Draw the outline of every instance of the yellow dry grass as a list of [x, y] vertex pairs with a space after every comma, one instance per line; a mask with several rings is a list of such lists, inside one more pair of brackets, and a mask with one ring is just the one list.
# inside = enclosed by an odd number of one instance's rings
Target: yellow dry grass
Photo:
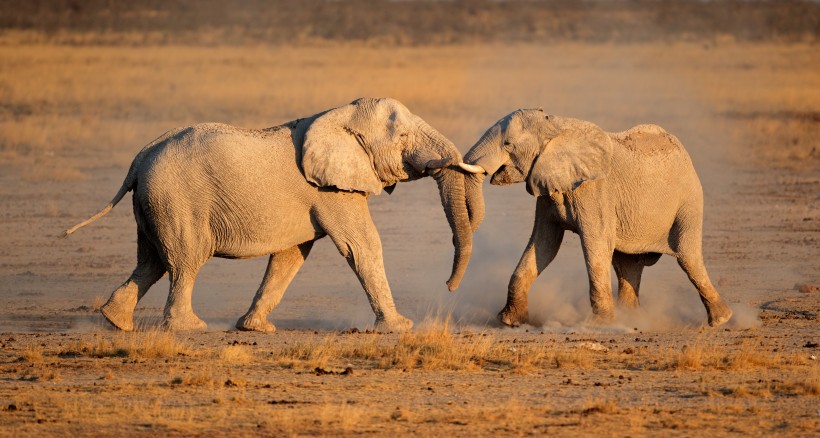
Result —
[[665, 356], [672, 359], [663, 364], [661, 368], [689, 371], [706, 370], [719, 370], [742, 371], [754, 369], [788, 369], [808, 364], [808, 359], [804, 356], [792, 353], [788, 354], [761, 349], [756, 343], [748, 341], [743, 341], [735, 348], [729, 349], [714, 342], [698, 339], [690, 345], [685, 345], [679, 349], [668, 350]]
[[588, 369], [592, 367], [597, 353], [573, 346], [563, 346], [551, 349], [540, 343], [515, 343], [503, 342], [491, 333], [456, 333], [451, 321], [446, 317], [442, 319], [427, 319], [414, 331], [400, 335], [396, 338], [380, 334], [362, 334], [342, 339], [335, 334], [286, 346], [272, 354], [272, 359], [278, 366], [307, 369], [346, 366], [351, 363], [384, 369], [437, 371], [450, 370], [466, 371], [501, 370], [524, 374], [541, 369], [563, 368], [570, 369]]
[[139, 329], [132, 332], [104, 335], [96, 332], [89, 337], [84, 337], [67, 345], [59, 354], [63, 356], [119, 357], [162, 358], [171, 358], [192, 353], [191, 349], [178, 339], [177, 335], [157, 328], [150, 329]]
[[21, 357], [24, 361], [32, 363], [37, 363], [43, 361], [43, 352], [41, 347], [37, 345], [30, 344], [25, 348]]
[[251, 363], [254, 359], [254, 354], [247, 347], [240, 345], [232, 345], [224, 348], [219, 351], [218, 358], [223, 362], [229, 364], [246, 364]]

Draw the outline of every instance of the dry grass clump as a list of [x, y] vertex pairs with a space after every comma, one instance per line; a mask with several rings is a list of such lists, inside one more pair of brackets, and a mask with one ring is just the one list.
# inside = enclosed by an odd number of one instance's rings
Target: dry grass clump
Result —
[[778, 393], [784, 393], [792, 395], [820, 396], [820, 369], [816, 365], [808, 375], [802, 373], [798, 375], [781, 382], [774, 382], [771, 386], [772, 391]]
[[421, 324], [417, 331], [401, 334], [393, 344], [388, 336], [379, 334], [354, 337], [349, 340], [344, 340], [335, 335], [316, 340], [301, 342], [288, 346], [275, 354], [275, 361], [287, 367], [325, 368], [332, 362], [363, 361], [379, 368], [389, 368], [437, 370], [461, 370], [478, 369], [490, 355], [494, 341], [492, 337], [487, 336], [460, 338], [453, 334], [449, 319], [443, 320], [429, 320]]
[[167, 358], [190, 354], [190, 348], [178, 340], [174, 334], [158, 329], [149, 329], [149, 330], [119, 333], [109, 338], [99, 334], [94, 334], [92, 339], [81, 339], [69, 345], [65, 350], [61, 352], [59, 356], [81, 356], [86, 355], [96, 357], [130, 357], [153, 358]]
[[420, 329], [414, 332], [402, 334], [396, 344], [384, 350], [382, 357], [387, 360], [386, 365], [406, 369], [447, 370], [463, 370], [478, 369], [490, 354], [494, 341], [490, 336], [471, 337], [458, 339], [453, 335], [449, 318], [442, 320], [429, 320], [421, 325]]
[[34, 363], [42, 362], [44, 358], [43, 359], [43, 354], [41, 346], [30, 344], [25, 347], [22, 354], [21, 359], [27, 362]]
[[557, 352], [552, 355], [552, 360], [556, 368], [565, 368], [592, 369], [594, 362], [594, 353], [587, 349], [579, 348], [570, 350]]
[[597, 399], [592, 401], [585, 404], [582, 410], [582, 414], [588, 415], [597, 413], [604, 414], [611, 414], [618, 413], [619, 409], [617, 403], [613, 400], [601, 400]]
[[218, 356], [223, 362], [231, 364], [247, 364], [253, 361], [254, 357], [253, 353], [246, 347], [241, 345], [231, 345], [219, 350]]
[[424, 370], [500, 370], [524, 373], [547, 368], [570, 368], [589, 369], [594, 365], [595, 353], [579, 348], [565, 349], [555, 352], [552, 348], [540, 343], [513, 343], [501, 341], [496, 337], [486, 333], [455, 334], [450, 318], [425, 320], [415, 331], [401, 334], [397, 339], [387, 335], [378, 334], [349, 337], [332, 335], [319, 339], [295, 343], [272, 353], [274, 363], [287, 368], [297, 367], [311, 369], [319, 367], [346, 365], [352, 362], [383, 369]]
[[212, 370], [204, 370], [182, 376], [177, 376], [172, 379], [170, 383], [173, 385], [198, 386], [214, 386], [218, 383], [220, 379], [216, 378]]
[[661, 369], [687, 370], [691, 371], [704, 370], [729, 370], [740, 371], [752, 369], [783, 369], [807, 364], [807, 360], [797, 355], [777, 353], [760, 349], [754, 343], [745, 343], [730, 349], [716, 345], [705, 345], [698, 340], [691, 345], [685, 345], [679, 350], [672, 350], [667, 356], [672, 357], [671, 361], [661, 365]]
[[360, 407], [346, 403], [339, 404], [330, 404], [325, 406], [318, 414], [318, 419], [323, 425], [337, 428], [344, 432], [350, 432], [354, 430], [356, 426], [362, 422], [367, 412], [365, 408]]
[[334, 334], [318, 340], [310, 340], [289, 345], [282, 349], [273, 353], [273, 359], [276, 364], [288, 368], [295, 368], [302, 367], [307, 368], [326, 367], [331, 360], [340, 358], [342, 355], [342, 349], [336, 340]]

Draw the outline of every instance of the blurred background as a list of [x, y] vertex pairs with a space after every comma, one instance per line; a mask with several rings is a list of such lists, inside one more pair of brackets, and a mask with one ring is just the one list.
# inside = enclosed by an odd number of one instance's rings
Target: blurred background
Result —
[[[134, 155], [146, 144], [173, 127], [211, 121], [261, 129], [339, 106], [363, 96], [395, 97], [466, 151], [494, 121], [518, 108], [541, 107], [548, 113], [587, 119], [612, 132], [641, 123], [657, 123], [678, 136], [689, 151], [701, 177], [706, 199], [704, 254], [713, 281], [735, 309], [737, 327], [755, 325], [757, 311], [775, 293], [820, 281], [817, 259], [820, 114], [820, 3], [793, 1], [423, 1], [69, 1], [6, 1], [0, 7], [0, 330], [71, 330], [97, 328], [103, 323], [94, 311], [130, 273], [136, 262], [136, 229], [127, 196], [109, 216], [65, 240], [57, 239], [62, 231], [99, 210], [116, 192]], [[453, 253], [449, 233], [433, 180], [401, 184], [393, 195], [373, 197], [369, 203], [383, 242], [387, 273], [399, 310], [418, 322], [429, 315], [450, 314], [463, 325], [492, 324], [506, 297], [506, 285], [531, 232], [535, 200], [520, 186], [485, 188], [488, 218], [476, 235], [473, 259], [462, 287], [453, 295], [445, 290]], [[374, 319], [358, 281], [328, 239], [319, 242], [270, 319], [281, 328], [366, 328]], [[533, 286], [530, 313], [536, 329], [580, 330], [589, 311], [586, 274], [577, 236], [568, 233], [558, 257]], [[212, 259], [201, 272], [194, 293], [194, 309], [215, 329], [228, 329], [247, 308], [264, 272], [266, 259], [238, 261]], [[672, 258], [668, 257], [645, 271], [641, 297], [645, 313], [619, 320], [623, 328], [663, 329], [701, 323], [706, 317], [696, 292]], [[149, 320], [160, 314], [168, 291], [164, 279], [139, 303], [139, 316]]]

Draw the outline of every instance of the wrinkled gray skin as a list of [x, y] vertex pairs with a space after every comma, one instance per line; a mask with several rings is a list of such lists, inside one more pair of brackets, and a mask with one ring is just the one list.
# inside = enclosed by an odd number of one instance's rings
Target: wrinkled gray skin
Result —
[[376, 328], [381, 331], [407, 331], [413, 322], [397, 313], [384, 270], [380, 238], [368, 210], [367, 195], [392, 190], [397, 182], [414, 180], [430, 175], [437, 181], [445, 213], [454, 235], [455, 257], [449, 288], [454, 291], [460, 282], [470, 256], [472, 238], [464, 191], [464, 176], [456, 166], [462, 158], [452, 143], [396, 100], [361, 98], [345, 106], [264, 130], [243, 129], [221, 124], [203, 124], [172, 130], [145, 147], [135, 158], [119, 192], [108, 206], [92, 218], [67, 231], [66, 235], [106, 214], [131, 189], [138, 232], [138, 265], [128, 280], [114, 292], [100, 311], [114, 326], [132, 331], [135, 305], [151, 286], [168, 272], [171, 284], [162, 324], [168, 330], [201, 330], [207, 326], [192, 310], [191, 294], [197, 272], [210, 257], [247, 258], [270, 254], [269, 265], [250, 308], [235, 326], [241, 330], [272, 332], [276, 329], [266, 316], [276, 306], [316, 240], [328, 235], [359, 278], [376, 316]]
[[717, 326], [728, 321], [732, 313], [711, 283], [704, 265], [701, 252], [703, 199], [702, 188], [689, 156], [677, 138], [655, 125], [641, 125], [620, 133], [608, 133], [586, 121], [547, 115], [539, 110], [517, 110], [493, 125], [463, 158], [472, 173], [466, 180], [468, 204], [474, 228], [484, 214], [480, 193], [486, 171], [494, 185], [505, 185], [525, 181], [529, 193], [537, 197], [534, 228], [529, 242], [509, 283], [507, 304], [498, 316], [503, 324], [514, 326], [528, 321], [528, 295], [531, 284], [556, 255], [566, 229], [580, 235], [589, 278], [592, 310], [597, 320], [604, 323], [612, 321], [614, 315], [609, 266], [614, 265], [619, 284], [618, 304], [637, 308], [640, 282], [643, 268], [654, 264], [662, 254], [673, 255], [698, 290], [707, 312], [709, 325]]

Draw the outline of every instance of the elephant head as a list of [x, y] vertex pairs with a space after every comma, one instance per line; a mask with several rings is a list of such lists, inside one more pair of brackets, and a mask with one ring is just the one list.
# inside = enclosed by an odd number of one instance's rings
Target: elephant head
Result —
[[464, 188], [464, 175], [457, 166], [463, 159], [454, 144], [395, 99], [360, 98], [349, 104], [317, 115], [305, 132], [302, 152], [301, 165], [306, 179], [314, 185], [379, 195], [383, 189], [390, 194], [397, 182], [414, 180], [429, 175], [436, 180], [447, 219], [452, 231], [455, 250], [452, 272], [447, 284], [450, 291], [457, 289], [466, 269], [472, 251], [472, 236]]
[[535, 196], [548, 195], [557, 192], [564, 193], [573, 190], [585, 182], [604, 178], [609, 172], [613, 146], [609, 135], [592, 123], [575, 119], [547, 115], [540, 109], [530, 110], [518, 110], [504, 117], [491, 127], [468, 152], [461, 167], [472, 174], [466, 182], [468, 190], [478, 190], [486, 174], [491, 175], [491, 183], [495, 185], [506, 185], [526, 181], [528, 192]]

